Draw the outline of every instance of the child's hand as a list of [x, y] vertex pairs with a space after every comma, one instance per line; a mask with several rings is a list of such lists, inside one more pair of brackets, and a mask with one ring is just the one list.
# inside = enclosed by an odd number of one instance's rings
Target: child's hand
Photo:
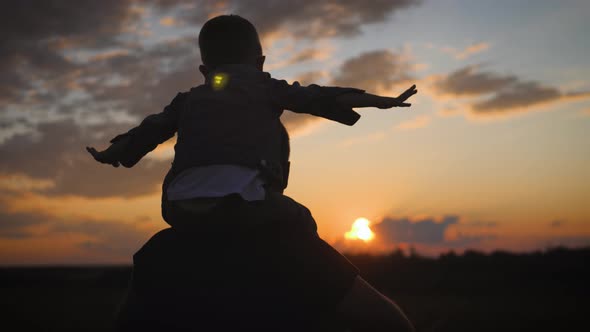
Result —
[[405, 102], [408, 98], [417, 93], [416, 85], [412, 85], [412, 86], [401, 94], [396, 98], [388, 97], [382, 97], [381, 101], [377, 107], [381, 109], [386, 109], [394, 107], [408, 107], [412, 105]]
[[112, 165], [114, 167], [119, 167], [120, 164], [115, 155], [116, 155], [115, 151], [111, 148], [115, 145], [114, 144], [106, 150], [99, 152], [94, 148], [92, 147], [86, 147], [86, 149], [94, 158], [98, 162]]
[[[412, 86], [397, 97], [398, 100], [403, 103], [404, 102], [410, 97], [418, 92], [416, 88], [416, 84], [412, 85]], [[412, 104], [408, 104], [409, 107]]]

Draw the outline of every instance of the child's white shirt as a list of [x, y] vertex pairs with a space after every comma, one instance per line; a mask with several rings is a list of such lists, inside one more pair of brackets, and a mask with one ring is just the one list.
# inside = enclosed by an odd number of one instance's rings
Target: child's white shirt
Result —
[[265, 197], [264, 181], [260, 178], [260, 171], [251, 168], [235, 165], [210, 165], [190, 168], [182, 172], [175, 177], [169, 185], [167, 189], [167, 196], [169, 200], [180, 200], [196, 198], [215, 197], [221, 197], [235, 193], [240, 194], [244, 200], [250, 201], [263, 200]]

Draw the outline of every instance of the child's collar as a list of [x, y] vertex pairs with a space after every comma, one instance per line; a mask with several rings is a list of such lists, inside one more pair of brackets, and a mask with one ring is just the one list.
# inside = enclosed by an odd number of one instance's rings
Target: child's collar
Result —
[[206, 78], [205, 84], [215, 84], [219, 85], [231, 78], [244, 79], [254, 79], [269, 78], [271, 74], [261, 71], [252, 65], [242, 64], [226, 64], [218, 67], [210, 71]]

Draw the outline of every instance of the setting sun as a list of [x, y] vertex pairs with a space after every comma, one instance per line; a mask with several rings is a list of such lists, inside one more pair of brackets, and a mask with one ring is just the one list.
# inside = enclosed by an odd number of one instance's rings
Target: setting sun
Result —
[[359, 239], [365, 241], [371, 241], [374, 237], [374, 232], [370, 229], [369, 225], [370, 223], [368, 219], [364, 218], [359, 218], [354, 221], [351, 230], [345, 233], [345, 239]]

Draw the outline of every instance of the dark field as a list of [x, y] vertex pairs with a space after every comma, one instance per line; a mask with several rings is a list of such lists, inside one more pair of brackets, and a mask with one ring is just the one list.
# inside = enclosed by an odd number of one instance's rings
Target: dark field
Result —
[[[590, 249], [558, 249], [520, 255], [498, 252], [487, 255], [470, 251], [462, 255], [447, 254], [436, 259], [402, 255], [402, 251], [386, 256], [348, 255], [349, 259], [359, 267], [364, 277], [397, 302], [408, 315], [419, 331], [550, 331], [587, 330], [590, 316], [589, 290], [590, 270]], [[0, 308], [3, 331], [108, 331], [119, 302], [124, 297], [131, 267], [62, 267], [0, 268]]]

